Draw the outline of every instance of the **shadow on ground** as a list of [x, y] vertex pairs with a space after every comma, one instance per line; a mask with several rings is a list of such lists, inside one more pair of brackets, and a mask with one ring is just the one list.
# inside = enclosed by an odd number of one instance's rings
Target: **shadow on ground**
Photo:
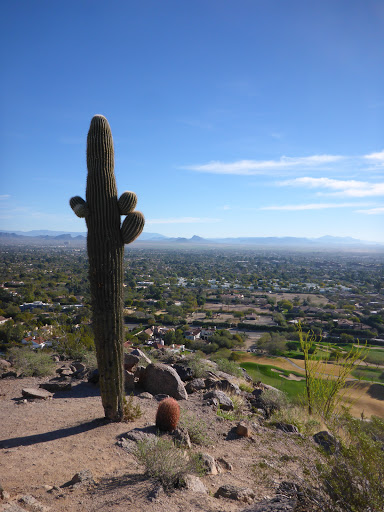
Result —
[[88, 422], [73, 426], [44, 433], [1, 440], [0, 441], [0, 449], [6, 449], [37, 444], [51, 441], [62, 438], [73, 436], [102, 426], [109, 423], [105, 418], [99, 418]]
[[378, 384], [372, 384], [367, 391], [368, 395], [372, 398], [379, 400], [384, 400], [384, 385]]

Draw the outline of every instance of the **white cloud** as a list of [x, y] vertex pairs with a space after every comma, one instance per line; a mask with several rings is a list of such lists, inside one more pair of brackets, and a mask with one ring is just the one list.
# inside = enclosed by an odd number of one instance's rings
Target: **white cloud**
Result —
[[378, 183], [372, 183], [354, 180], [337, 180], [324, 177], [320, 178], [304, 177], [300, 178], [279, 182], [279, 185], [286, 186], [302, 186], [313, 189], [314, 188], [322, 188], [329, 189], [333, 192], [327, 193], [330, 195], [335, 195], [349, 197], [367, 197], [384, 195], [384, 182]]
[[278, 160], [266, 160], [262, 161], [256, 160], [241, 160], [227, 163], [219, 161], [213, 161], [202, 165], [186, 166], [182, 169], [192, 170], [197, 172], [201, 172], [217, 174], [240, 175], [255, 175], [264, 174], [268, 172], [274, 171], [313, 167], [319, 167], [341, 161], [344, 157], [336, 155], [313, 155], [306, 157], [289, 157], [283, 156]]
[[373, 161], [384, 162], [384, 150], [380, 152], [371, 153], [371, 154], [364, 155], [364, 158]]
[[384, 214], [384, 207], [379, 207], [370, 209], [362, 210], [357, 210], [357, 213], [360, 213], [370, 215], [375, 215]]
[[146, 220], [146, 224], [184, 224], [205, 223], [212, 223], [221, 222], [221, 219], [213, 218], [207, 218], [187, 217], [183, 217], [179, 218], [175, 218], [157, 219], [152, 219]]
[[346, 208], [360, 206], [364, 205], [358, 205], [355, 203], [342, 203], [338, 204], [332, 203], [309, 203], [311, 204], [291, 205], [287, 205], [269, 206], [260, 208], [260, 210], [279, 210], [290, 211], [311, 210], [315, 210], [335, 208]]
[[3, 194], [5, 195], [0, 195], [0, 200], [5, 200], [11, 197], [9, 194]]

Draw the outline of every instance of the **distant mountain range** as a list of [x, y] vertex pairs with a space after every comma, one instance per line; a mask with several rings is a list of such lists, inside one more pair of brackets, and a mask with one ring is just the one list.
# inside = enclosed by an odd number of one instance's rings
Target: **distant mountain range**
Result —
[[[369, 246], [384, 247], [384, 243], [362, 241], [351, 237], [345, 237], [323, 236], [319, 238], [287, 237], [249, 237], [205, 238], [195, 235], [191, 238], [175, 237], [167, 237], [158, 233], [143, 232], [135, 243], [142, 245], [165, 245], [169, 246], [182, 245], [212, 246], [217, 245], [233, 246], [286, 247], [316, 248], [319, 247], [356, 247]], [[70, 232], [43, 230], [24, 231], [8, 231], [4, 230], [0, 232], [0, 242], [12, 241], [25, 244], [32, 243], [37, 246], [39, 242], [43, 245], [54, 243], [65, 243], [65, 245], [80, 244], [84, 244], [86, 239], [86, 232]]]

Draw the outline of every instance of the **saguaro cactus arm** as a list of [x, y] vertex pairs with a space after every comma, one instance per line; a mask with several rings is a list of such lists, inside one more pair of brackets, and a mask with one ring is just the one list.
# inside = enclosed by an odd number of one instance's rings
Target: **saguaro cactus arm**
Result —
[[[142, 213], [133, 211], [137, 202], [137, 196], [132, 192], [124, 192], [118, 201], [114, 170], [114, 153], [112, 135], [108, 122], [105, 117], [98, 115], [92, 119], [87, 139], [87, 165], [88, 169], [86, 193], [86, 201], [78, 196], [72, 198], [69, 203], [76, 215], [85, 218], [88, 230], [87, 243], [89, 262], [89, 274], [96, 352], [100, 377], [100, 390], [106, 418], [115, 421], [121, 421], [123, 416], [124, 383], [123, 378], [123, 259], [124, 243], [130, 243], [140, 235], [144, 226], [144, 217]], [[122, 226], [120, 226], [120, 214], [127, 214]]]

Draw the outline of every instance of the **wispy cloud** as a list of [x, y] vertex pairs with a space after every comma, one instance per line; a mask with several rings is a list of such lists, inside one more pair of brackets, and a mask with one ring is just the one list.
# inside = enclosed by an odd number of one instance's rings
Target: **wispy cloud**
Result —
[[329, 209], [334, 208], [347, 208], [359, 206], [365, 206], [363, 205], [359, 205], [355, 203], [341, 203], [337, 204], [333, 203], [309, 203], [311, 204], [289, 205], [281, 205], [261, 207], [260, 210], [269, 210], [290, 211], [313, 210]]
[[0, 200], [5, 200], [11, 197], [9, 194], [2, 194], [4, 195], [0, 195]]
[[183, 169], [206, 173], [236, 175], [259, 175], [276, 171], [280, 171], [292, 169], [309, 168], [321, 168], [330, 164], [341, 161], [344, 157], [336, 155], [313, 155], [305, 157], [289, 157], [283, 156], [278, 160], [241, 160], [227, 163], [219, 161], [214, 161], [201, 165], [184, 166]]
[[370, 215], [377, 215], [384, 214], [384, 207], [377, 207], [377, 208], [358, 210], [357, 209], [357, 213], [360, 213]]
[[318, 178], [308, 177], [302, 177], [283, 181], [277, 183], [282, 186], [300, 186], [312, 189], [326, 189], [330, 190], [329, 195], [334, 195], [348, 197], [367, 197], [384, 195], [384, 182], [377, 183], [373, 183], [355, 180], [338, 180], [325, 177]]
[[214, 223], [221, 222], [221, 219], [215, 218], [209, 218], [189, 217], [183, 217], [179, 218], [174, 218], [156, 219], [152, 219], [146, 220], [146, 224], [185, 224], [206, 223]]

